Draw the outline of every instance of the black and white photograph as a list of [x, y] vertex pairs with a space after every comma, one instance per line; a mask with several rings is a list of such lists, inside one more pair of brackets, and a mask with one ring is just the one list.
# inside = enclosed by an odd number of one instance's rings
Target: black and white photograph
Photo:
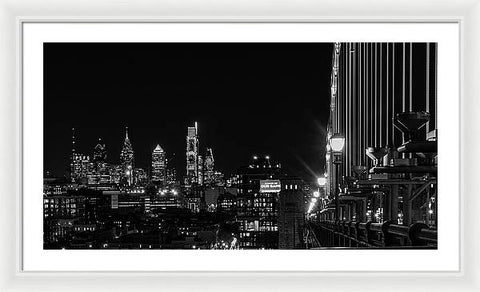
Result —
[[167, 250], [294, 250], [365, 249], [437, 249], [437, 229], [446, 214], [437, 214], [439, 205], [437, 178], [437, 58], [440, 47], [434, 42], [183, 42], [143, 43], [45, 42], [43, 48], [43, 250], [162, 249]]

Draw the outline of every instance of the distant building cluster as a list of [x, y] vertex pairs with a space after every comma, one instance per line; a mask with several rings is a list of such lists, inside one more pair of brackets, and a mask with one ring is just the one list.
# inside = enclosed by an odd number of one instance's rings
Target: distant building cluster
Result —
[[[128, 135], [128, 127], [125, 130], [125, 137], [120, 155], [118, 164], [107, 163], [107, 153], [106, 146], [100, 138], [97, 144], [94, 148], [91, 156], [77, 151], [75, 146], [75, 129], [72, 129], [71, 181], [83, 185], [105, 185], [112, 184], [125, 187], [138, 186], [144, 186], [150, 183], [162, 186], [170, 186], [178, 184], [176, 169], [168, 164], [167, 154], [165, 150], [158, 144], [152, 152], [151, 165], [149, 171], [142, 168], [135, 167], [135, 156], [132, 144]], [[212, 148], [207, 148], [203, 157], [200, 153], [198, 130], [198, 125], [196, 122], [194, 127], [188, 127], [187, 137], [186, 164], [186, 174], [184, 178], [184, 184], [191, 186], [196, 185], [217, 186], [226, 184], [223, 173], [214, 169], [214, 160]]]
[[120, 159], [118, 164], [107, 163], [107, 151], [106, 146], [100, 138], [93, 150], [93, 156], [78, 152], [76, 148], [75, 129], [72, 129], [72, 143], [71, 166], [70, 177], [72, 182], [81, 185], [120, 185], [124, 186], [145, 185], [148, 183], [148, 174], [143, 168], [135, 168], [134, 161], [134, 153], [132, 145], [128, 136], [128, 128], [126, 128], [125, 134], [125, 138], [120, 155]]
[[185, 175], [181, 181], [177, 179], [175, 168], [170, 166], [166, 152], [159, 144], [153, 149], [150, 169], [146, 170], [136, 167], [134, 150], [126, 127], [124, 141], [117, 164], [107, 163], [107, 146], [99, 139], [92, 156], [77, 152], [74, 130], [72, 136], [71, 179], [44, 178], [44, 248], [51, 249], [65, 248], [70, 249], [108, 248], [113, 249], [133, 248], [140, 249], [296, 249], [304, 247], [303, 230], [305, 210], [308, 187], [300, 179], [287, 175], [279, 164], [272, 164], [269, 156], [260, 157], [254, 156], [251, 164], [241, 168], [227, 180], [216, 168], [212, 148], [200, 149], [198, 127], [197, 123], [192, 127], [188, 127], [186, 139], [186, 162]]

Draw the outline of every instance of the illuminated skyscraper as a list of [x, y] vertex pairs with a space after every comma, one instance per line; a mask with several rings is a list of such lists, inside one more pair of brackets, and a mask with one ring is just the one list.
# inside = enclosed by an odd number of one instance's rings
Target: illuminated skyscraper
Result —
[[198, 151], [199, 147], [198, 132], [198, 125], [196, 121], [194, 127], [188, 127], [187, 135], [186, 140], [186, 178], [185, 183], [187, 184], [198, 183], [199, 171]]
[[107, 153], [106, 152], [106, 146], [102, 141], [100, 137], [97, 143], [93, 150], [92, 161], [88, 165], [88, 169], [87, 180], [88, 184], [95, 184], [108, 183], [112, 181], [112, 179], [109, 166], [106, 162]]
[[76, 183], [84, 182], [88, 173], [89, 169], [90, 157], [86, 155], [80, 153], [76, 151], [75, 130], [76, 129], [72, 128], [72, 146], [71, 161], [70, 168], [71, 166], [70, 174], [72, 182], [78, 182]]
[[133, 180], [134, 174], [133, 176], [134, 160], [134, 154], [132, 146], [128, 136], [128, 127], [126, 127], [125, 139], [124, 142], [120, 157], [121, 164], [124, 172], [124, 177], [129, 185], [133, 184]]
[[94, 148], [93, 159], [94, 162], [105, 162], [107, 153], [106, 152], [106, 147], [104, 143], [103, 144], [101, 138], [99, 138], [98, 143]]
[[204, 183], [204, 161], [202, 156], [200, 155], [198, 155], [198, 168], [197, 177], [197, 181], [199, 185], [203, 185]]
[[72, 170], [71, 177], [73, 182], [82, 183], [86, 182], [86, 178], [89, 172], [90, 158], [89, 156], [78, 153], [76, 152], [72, 154]]
[[75, 180], [75, 151], [76, 153], [75, 146], [75, 128], [72, 128], [72, 151], [70, 159], [70, 177], [73, 183]]
[[207, 186], [214, 183], [214, 160], [212, 148], [207, 148], [207, 150], [204, 162], [204, 182]]
[[161, 147], [160, 145], [157, 145], [155, 149], [153, 150], [152, 155], [152, 181], [157, 182], [163, 184], [165, 184], [166, 176], [166, 156], [165, 152]]

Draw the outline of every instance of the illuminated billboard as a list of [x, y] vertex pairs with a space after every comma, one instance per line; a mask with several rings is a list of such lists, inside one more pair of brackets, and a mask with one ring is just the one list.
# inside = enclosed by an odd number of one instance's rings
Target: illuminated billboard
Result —
[[281, 191], [281, 185], [280, 180], [260, 180], [260, 193], [276, 193]]

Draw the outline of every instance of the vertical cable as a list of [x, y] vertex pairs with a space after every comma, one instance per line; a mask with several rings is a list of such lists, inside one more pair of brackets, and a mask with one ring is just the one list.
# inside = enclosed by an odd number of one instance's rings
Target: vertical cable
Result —
[[[430, 86], [430, 43], [427, 43], [426, 46], [426, 112], [430, 112]], [[426, 127], [426, 132], [428, 135], [429, 129], [429, 122], [427, 122]]]
[[364, 112], [363, 119], [363, 140], [361, 152], [362, 156], [362, 165], [366, 165], [365, 160], [366, 158], [363, 152], [367, 145], [366, 128], [367, 128], [366, 123], [366, 117], [368, 116], [366, 104], [368, 103], [366, 101], [367, 97], [367, 76], [366, 71], [367, 73], [366, 66], [366, 43], [363, 43], [363, 96], [363, 114]]
[[342, 77], [342, 82], [340, 85], [342, 89], [342, 95], [339, 95], [337, 98], [338, 103], [337, 108], [338, 108], [337, 112], [338, 116], [338, 125], [336, 133], [342, 133], [342, 99], [345, 93], [344, 85], [345, 81], [345, 72], [343, 68], [345, 61], [342, 53], [345, 49], [344, 43], [343, 45], [342, 43], [340, 48], [339, 55], [339, 59], [341, 60], [341, 64], [339, 64], [339, 71], [341, 71]]
[[352, 106], [352, 111], [351, 111], [353, 116], [352, 123], [352, 134], [351, 132], [352, 140], [352, 165], [357, 163], [356, 147], [357, 145], [356, 136], [356, 132], [358, 128], [357, 119], [356, 104], [356, 100], [358, 96], [357, 93], [357, 76], [356, 72], [357, 68], [356, 63], [357, 46], [355, 42], [353, 45], [353, 65], [352, 63], [353, 69], [353, 85]]
[[395, 74], [395, 43], [393, 43], [392, 48], [392, 120], [391, 122], [392, 126], [391, 131], [392, 129], [392, 146], [395, 147], [395, 131], [393, 121], [395, 117], [395, 99], [396, 101], [395, 94], [395, 81], [396, 83]]
[[349, 73], [349, 84], [348, 82], [349, 90], [348, 101], [347, 105], [348, 105], [347, 117], [348, 137], [348, 142], [346, 145], [348, 146], [347, 151], [347, 164], [346, 171], [345, 175], [348, 176], [350, 172], [350, 168], [352, 159], [351, 152], [352, 145], [351, 132], [351, 123], [352, 117], [351, 110], [352, 88], [352, 56], [351, 52], [352, 48], [352, 43], [349, 43], [348, 57], [349, 61], [349, 67], [348, 65]]
[[344, 158], [345, 164], [344, 171], [346, 174], [348, 166], [348, 161], [349, 157], [348, 152], [350, 141], [348, 137], [349, 133], [349, 123], [348, 106], [350, 91], [350, 52], [349, 54], [350, 48], [350, 43], [348, 43], [346, 52], [347, 66], [347, 82], [346, 87], [347, 87], [345, 103], [345, 137], [346, 141], [345, 146], [345, 160]]
[[390, 113], [389, 100], [390, 97], [389, 92], [389, 57], [390, 43], [387, 43], [387, 50], [386, 55], [387, 53], [386, 59], [387, 57], [386, 68], [386, 125], [386, 146], [391, 146], [390, 143], [389, 128], [389, 124], [391, 121], [389, 113]]
[[343, 95], [340, 100], [341, 104], [341, 126], [340, 130], [343, 135], [345, 134], [345, 116], [346, 118], [345, 112], [346, 106], [347, 84], [348, 79], [346, 51], [348, 50], [346, 42], [345, 44], [345, 48], [343, 52], [343, 56], [344, 64], [343, 63], [344, 69], [344, 78], [343, 76], [344, 82], [343, 80], [344, 86], [344, 91]]
[[[349, 89], [348, 84], [349, 80], [348, 63], [348, 58], [349, 44], [346, 44], [346, 47], [344, 55], [345, 61], [345, 72], [346, 74], [345, 79], [346, 77], [345, 86], [345, 94], [343, 100], [342, 99], [343, 105], [343, 115], [344, 115], [342, 120], [343, 124], [342, 134], [344, 134], [346, 139], [347, 135], [347, 121], [348, 93]], [[346, 164], [347, 166], [346, 160], [348, 159], [343, 159], [342, 164], [343, 165], [342, 170], [342, 174], [344, 174], [346, 170]], [[347, 153], [346, 150], [348, 143], [348, 139], [345, 144], [344, 154], [345, 153]]]
[[372, 42], [370, 45], [370, 59], [369, 63], [370, 69], [370, 95], [369, 99], [370, 109], [370, 124], [368, 128], [369, 129], [370, 141], [370, 146], [374, 147], [375, 145], [375, 133], [373, 130], [373, 125], [375, 114], [374, 109], [375, 103], [374, 105], [373, 94], [374, 91], [373, 84], [373, 44]]
[[406, 46], [404, 42], [403, 45], [403, 72], [402, 76], [403, 80], [402, 99], [402, 111], [404, 112], [406, 111], [405, 88], [405, 76], [406, 72], [405, 67], [405, 52]]
[[337, 85], [337, 93], [335, 97], [335, 110], [334, 108], [335, 114], [335, 126], [333, 130], [334, 134], [339, 132], [339, 98], [343, 92], [342, 85], [343, 71], [342, 73], [341, 66], [342, 62], [340, 53], [342, 49], [341, 44], [339, 50], [337, 57], [338, 62], [337, 67], [338, 80]]
[[358, 143], [357, 139], [358, 133], [358, 121], [357, 123], [358, 115], [357, 108], [356, 108], [358, 101], [358, 95], [357, 91], [358, 89], [357, 80], [358, 76], [357, 71], [358, 66], [357, 65], [357, 52], [358, 50], [357, 43], [354, 43], [354, 50], [353, 57], [354, 61], [353, 64], [354, 68], [353, 72], [354, 92], [352, 100], [353, 106], [353, 112], [352, 135], [352, 139], [354, 143], [354, 147], [352, 147], [352, 151], [354, 155], [353, 163], [358, 164], [358, 158], [357, 151]]
[[413, 105], [412, 86], [412, 69], [413, 61], [412, 63], [413, 56], [413, 52], [412, 47], [413, 49], [413, 43], [410, 43], [410, 47], [409, 72], [409, 110], [410, 112], [413, 111]]
[[[338, 88], [340, 84], [340, 73], [341, 72], [337, 71], [337, 93], [334, 100], [331, 100], [330, 107], [331, 114], [332, 120], [332, 130], [334, 133], [336, 129], [338, 124], [337, 123], [337, 114], [336, 109], [338, 105], [337, 104], [337, 97], [339, 93], [339, 88]], [[333, 58], [337, 58], [336, 47], [334, 43], [333, 49], [335, 53], [334, 54]], [[335, 106], [332, 110], [332, 104], [336, 105]], [[339, 61], [337, 65], [340, 64]]]
[[370, 129], [369, 126], [369, 120], [371, 115], [370, 110], [370, 99], [369, 92], [370, 88], [369, 84], [370, 80], [369, 75], [369, 58], [370, 46], [367, 42], [365, 45], [365, 72], [366, 70], [365, 79], [365, 93], [366, 91], [365, 100], [365, 105], [364, 105], [366, 113], [365, 118], [364, 116], [365, 122], [365, 142], [367, 147], [371, 145], [370, 138], [370, 132], [366, 129]]
[[380, 66], [379, 79], [379, 94], [379, 142], [379, 146], [382, 147], [384, 146], [383, 141], [383, 106], [382, 108], [383, 102], [383, 84], [382, 86], [383, 80], [383, 75], [382, 77], [383, 69], [383, 43], [379, 43], [380, 48], [379, 65]]
[[438, 87], [437, 83], [438, 71], [438, 43], [435, 43], [434, 47], [435, 49], [435, 62], [434, 66], [435, 70], [435, 79], [434, 90], [435, 94], [434, 98], [435, 106], [435, 129], [438, 129], [438, 122], [437, 99], [437, 95]]
[[[403, 72], [402, 76], [403, 80], [402, 93], [402, 110], [404, 113], [406, 109], [405, 108], [406, 105], [404, 104], [406, 103], [405, 98], [405, 43], [403, 43]], [[405, 136], [406, 135], [402, 134], [403, 140], [405, 143]], [[405, 156], [405, 154], [401, 154], [404, 156]]]
[[375, 68], [374, 83], [375, 87], [374, 96], [374, 129], [375, 141], [374, 146], [376, 147], [378, 146], [378, 142], [377, 123], [378, 110], [377, 107], [377, 61], [377, 43], [375, 43], [374, 54], [374, 64]]
[[358, 82], [359, 88], [358, 93], [359, 91], [358, 110], [359, 115], [358, 118], [358, 123], [360, 124], [358, 136], [358, 165], [362, 165], [363, 161], [362, 162], [363, 157], [362, 153], [363, 143], [363, 115], [366, 113], [362, 111], [363, 107], [363, 71], [363, 45], [361, 42], [358, 46], [359, 53], [358, 55], [359, 59], [358, 66]]

